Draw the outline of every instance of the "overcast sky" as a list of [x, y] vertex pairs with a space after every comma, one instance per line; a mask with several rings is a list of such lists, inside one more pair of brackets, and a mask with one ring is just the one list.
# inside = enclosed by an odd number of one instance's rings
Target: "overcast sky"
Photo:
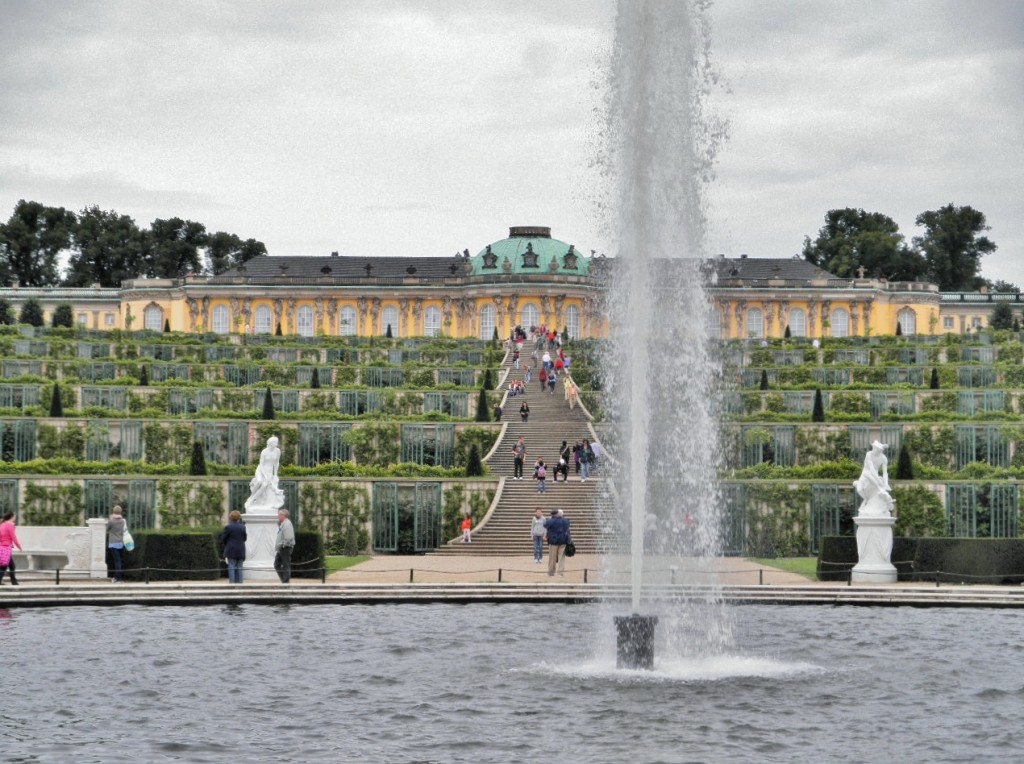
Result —
[[[76, 210], [95, 204], [130, 215], [143, 227], [158, 217], [178, 216], [265, 242], [271, 254], [448, 255], [505, 237], [508, 225], [550, 225], [554, 235], [584, 250], [608, 251], [595, 203], [602, 180], [594, 164], [604, 69], [611, 46], [615, 2], [452, 1], [232, 2], [0, 0], [0, 216], [5, 220], [21, 197]], [[917, 214], [952, 202], [984, 211], [999, 251], [984, 260], [983, 275], [1024, 284], [1024, 3], [1017, 0], [835, 3], [721, 0], [711, 8], [713, 56], [728, 88], [714, 97], [714, 108], [730, 120], [730, 138], [719, 154], [718, 176], [710, 191], [710, 251], [732, 255], [791, 256], [821, 227], [827, 209], [850, 206], [891, 215], [909, 241]]]

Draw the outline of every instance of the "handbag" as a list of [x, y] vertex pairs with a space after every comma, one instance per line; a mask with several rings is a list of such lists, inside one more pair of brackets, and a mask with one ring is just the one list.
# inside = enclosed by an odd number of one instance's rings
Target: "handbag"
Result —
[[575, 556], [576, 552], [576, 547], [575, 543], [570, 539], [565, 546], [565, 557], [571, 557]]
[[126, 525], [124, 532], [123, 539], [124, 549], [129, 552], [133, 551], [135, 547], [135, 543], [133, 537], [128, 530]]

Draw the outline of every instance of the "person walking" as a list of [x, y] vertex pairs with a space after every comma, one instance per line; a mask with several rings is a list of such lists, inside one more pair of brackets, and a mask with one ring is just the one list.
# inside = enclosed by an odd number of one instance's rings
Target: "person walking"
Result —
[[551, 517], [545, 521], [549, 553], [548, 562], [548, 576], [554, 576], [557, 570], [557, 574], [564, 577], [565, 559], [565, 547], [568, 542], [570, 521], [565, 516], [561, 509], [551, 511]]
[[585, 482], [588, 478], [589, 474], [590, 463], [592, 459], [592, 454], [588, 440], [584, 440], [580, 452], [581, 482]]
[[525, 442], [524, 438], [520, 437], [514, 446], [512, 451], [514, 458], [514, 470], [513, 479], [518, 480], [522, 480], [523, 465], [526, 453]]
[[275, 546], [275, 554], [274, 567], [282, 583], [289, 583], [291, 575], [291, 558], [296, 539], [293, 525], [289, 518], [290, 513], [287, 509], [281, 508], [278, 513], [279, 526]]
[[590, 447], [592, 458], [590, 469], [596, 472], [598, 468], [601, 452], [601, 448], [598, 442], [596, 440], [590, 443]]
[[221, 539], [228, 568], [229, 584], [242, 584], [244, 563], [246, 552], [247, 531], [241, 520], [241, 513], [236, 510], [229, 513], [229, 521], [221, 533]]
[[539, 458], [535, 464], [534, 477], [537, 482], [537, 493], [546, 493], [546, 466], [542, 458]]
[[494, 416], [496, 422], [500, 422], [502, 416], [503, 410], [499, 402], [495, 404], [494, 409]]
[[466, 515], [461, 523], [462, 537], [462, 543], [471, 543], [472, 539], [471, 538], [472, 520], [470, 516]]
[[546, 367], [542, 367], [539, 373], [539, 379], [541, 392], [544, 392], [547, 384], [548, 376], [548, 372]]
[[572, 457], [572, 450], [568, 445], [566, 440], [563, 440], [561, 446], [559, 456], [559, 466], [561, 470], [563, 478], [563, 482], [568, 482], [568, 465]]
[[113, 582], [118, 583], [123, 582], [123, 562], [122, 555], [124, 548], [124, 535], [127, 528], [126, 522], [122, 514], [122, 508], [118, 505], [114, 505], [111, 516], [108, 520], [106, 526], [108, 546], [113, 564]]
[[520, 407], [519, 411], [521, 418], [524, 423], [528, 422], [530, 412], [530, 408], [527, 402], [524, 400]]
[[581, 468], [581, 456], [582, 448], [580, 443], [578, 440], [574, 445], [572, 450], [573, 456], [573, 460], [575, 467], [575, 474], [579, 476]]
[[548, 383], [549, 391], [552, 396], [554, 395], [557, 381], [557, 373], [553, 370], [549, 372], [548, 379]]
[[[524, 375], [524, 385], [528, 385], [532, 378], [532, 372], [530, 367], [526, 365]], [[525, 388], [524, 391], [525, 393]]]
[[543, 514], [542, 509], [538, 507], [532, 520], [531, 529], [531, 534], [533, 545], [533, 551], [535, 564], [543, 563], [543, 551], [544, 539], [546, 534], [545, 521]]
[[16, 568], [13, 556], [13, 548], [16, 547], [20, 551], [24, 551], [17, 536], [15, 528], [14, 511], [8, 510], [3, 515], [0, 525], [0, 584], [2, 584], [4, 576], [9, 569], [12, 586], [20, 585], [16, 577]]

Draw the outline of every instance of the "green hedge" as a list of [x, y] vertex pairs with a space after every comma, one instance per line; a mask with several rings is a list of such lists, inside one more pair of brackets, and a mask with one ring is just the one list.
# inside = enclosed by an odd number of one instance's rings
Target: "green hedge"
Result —
[[923, 538], [918, 541], [914, 564], [917, 580], [963, 583], [992, 584], [1024, 584], [1024, 539]]
[[[144, 530], [133, 533], [136, 548], [131, 552], [123, 552], [125, 579], [132, 581], [146, 581], [146, 568], [149, 569], [149, 582], [215, 580], [228, 575], [217, 538], [222, 528], [204, 529], [162, 530]], [[293, 578], [321, 578], [320, 570], [324, 565], [323, 540], [319, 533], [307, 531], [296, 531], [296, 547], [293, 553]], [[108, 568], [110, 560], [108, 551]]]
[[[817, 567], [818, 581], [847, 581], [851, 570], [858, 562], [857, 542], [855, 536], [830, 536], [821, 538]], [[891, 557], [892, 564], [897, 568], [898, 580], [905, 581], [914, 580], [915, 560], [916, 549], [921, 540], [915, 538], [895, 537]]]

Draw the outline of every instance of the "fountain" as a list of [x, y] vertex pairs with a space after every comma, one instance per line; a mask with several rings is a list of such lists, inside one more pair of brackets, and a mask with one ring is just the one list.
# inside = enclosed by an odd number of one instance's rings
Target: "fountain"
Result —
[[687, 3], [622, 0], [618, 8], [608, 98], [605, 168], [614, 181], [612, 234], [618, 249], [608, 314], [614, 349], [606, 382], [616, 451], [622, 458], [609, 481], [612, 501], [628, 510], [628, 520], [614, 535], [629, 537], [632, 614], [616, 617], [618, 667], [652, 669], [654, 628], [659, 621], [668, 627], [664, 642], [673, 654], [721, 649], [729, 631], [714, 587], [709, 587], [702, 601], [653, 604], [662, 614], [640, 614], [644, 578], [657, 577], [667, 561], [685, 559], [687, 571], [705, 571], [719, 551], [718, 426], [713, 403], [717, 366], [709, 353], [706, 326], [708, 301], [704, 289], [704, 190], [724, 127], [706, 115], [702, 101], [710, 80], [708, 25], [702, 9]]

